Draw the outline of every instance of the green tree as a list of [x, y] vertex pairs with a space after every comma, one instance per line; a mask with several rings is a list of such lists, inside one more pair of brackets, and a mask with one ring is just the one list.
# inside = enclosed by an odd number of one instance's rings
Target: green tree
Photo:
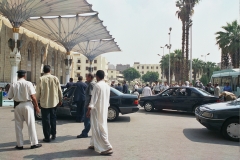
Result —
[[[167, 80], [168, 83], [169, 81], [169, 54], [167, 54], [163, 56], [160, 62], [160, 66], [162, 70], [163, 71], [165, 76]], [[171, 64], [170, 71], [170, 84], [172, 79], [172, 78], [174, 74], [174, 53], [171, 53], [170, 56], [170, 66]]]
[[181, 66], [182, 56], [182, 51], [180, 49], [176, 49], [172, 54], [173, 54], [171, 57], [172, 61], [172, 65], [171, 63], [175, 77], [175, 81], [178, 82], [181, 80], [181, 68], [180, 70]]
[[200, 61], [197, 57], [197, 59], [193, 59], [192, 63], [193, 77], [195, 83], [196, 81], [197, 76], [201, 75], [203, 73], [203, 69], [204, 63], [201, 59]]
[[147, 73], [142, 76], [142, 78], [144, 81], [145, 82], [150, 82], [151, 83], [157, 81], [159, 78], [159, 73], [157, 72], [150, 72], [148, 71]]
[[222, 51], [222, 62], [224, 58], [224, 56], [230, 55], [232, 62], [233, 67], [235, 68], [239, 68], [240, 54], [240, 26], [237, 21], [238, 20], [236, 20], [231, 23], [227, 23], [227, 25], [226, 26], [222, 26], [223, 31], [216, 32], [217, 38], [216, 36], [217, 43], [219, 47]]
[[141, 74], [140, 76], [140, 73], [134, 68], [131, 67], [123, 71], [123, 73], [125, 80], [129, 82], [130, 84], [130, 80], [131, 81], [137, 78], [140, 78]]

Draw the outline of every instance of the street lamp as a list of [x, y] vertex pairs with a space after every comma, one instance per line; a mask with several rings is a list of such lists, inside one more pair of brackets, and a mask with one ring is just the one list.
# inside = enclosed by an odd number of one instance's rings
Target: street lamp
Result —
[[201, 57], [205, 57], [205, 61], [206, 63], [206, 58], [209, 54], [210, 56], [210, 53], [205, 54], [207, 55], [201, 55]]
[[[163, 83], [164, 77], [164, 73], [163, 64], [162, 66], [162, 85]], [[160, 46], [162, 47], [159, 47], [163, 49], [163, 54], [162, 59], [164, 55], [164, 49], [166, 46]], [[158, 56], [161, 56], [159, 53]]]
[[[171, 40], [171, 32], [172, 28], [170, 26], [169, 30], [169, 34], [168, 32], [169, 36], [169, 43], [168, 47], [169, 51], [169, 86], [170, 84], [170, 56], [171, 46], [171, 42], [170, 44]], [[167, 46], [167, 45], [166, 44], [166, 46]]]

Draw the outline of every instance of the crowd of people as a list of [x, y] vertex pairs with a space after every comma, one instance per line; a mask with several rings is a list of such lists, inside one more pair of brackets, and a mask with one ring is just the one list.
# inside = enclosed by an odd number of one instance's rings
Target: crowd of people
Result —
[[[17, 144], [15, 148], [21, 150], [23, 149], [23, 136], [22, 132], [24, 120], [27, 124], [30, 142], [31, 144], [31, 149], [40, 148], [43, 144], [39, 144], [36, 132], [34, 111], [38, 114], [41, 108], [43, 133], [44, 137], [43, 142], [48, 143], [56, 139], [57, 130], [56, 119], [56, 113], [57, 107], [62, 106], [62, 100], [69, 97], [63, 97], [61, 86], [58, 78], [50, 73], [51, 69], [50, 65], [45, 65], [43, 68], [44, 75], [40, 77], [35, 89], [33, 84], [30, 82], [25, 80], [26, 76], [26, 71], [20, 70], [17, 72], [18, 76], [18, 81], [11, 84], [8, 93], [8, 98], [14, 100], [14, 106], [15, 128]], [[113, 153], [112, 147], [108, 139], [107, 118], [110, 94], [110, 86], [104, 81], [105, 73], [101, 70], [96, 71], [96, 83], [93, 81], [94, 77], [91, 73], [87, 74], [86, 77], [87, 81], [83, 83], [83, 76], [78, 77], [78, 81], [74, 83], [72, 77], [65, 87], [69, 89], [72, 85], [77, 87], [74, 93], [74, 101], [77, 105], [77, 111], [76, 122], [84, 122], [84, 128], [81, 134], [76, 137], [79, 138], [84, 138], [88, 137], [88, 132], [92, 129], [92, 135], [88, 149], [92, 149], [103, 155], [108, 155]], [[40, 107], [38, 103], [38, 102], [40, 102]]]

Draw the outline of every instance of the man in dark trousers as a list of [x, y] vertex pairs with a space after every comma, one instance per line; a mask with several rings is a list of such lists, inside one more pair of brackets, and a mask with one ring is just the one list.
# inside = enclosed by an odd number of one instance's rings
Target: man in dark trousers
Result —
[[74, 93], [74, 100], [77, 104], [76, 122], [83, 122], [84, 120], [84, 115], [83, 117], [84, 111], [85, 95], [85, 91], [87, 87], [87, 84], [83, 82], [82, 83], [83, 78], [84, 77], [80, 76], [79, 75], [78, 80], [74, 85], [74, 86], [78, 86], [77, 87]]
[[127, 86], [126, 81], [124, 81], [123, 84], [123, 93], [126, 94], [128, 93], [128, 84]]
[[86, 94], [85, 100], [84, 111], [84, 129], [83, 129], [81, 134], [76, 137], [79, 138], [84, 138], [88, 137], [88, 133], [91, 127], [90, 122], [90, 118], [88, 117], [86, 117], [86, 115], [90, 101], [91, 101], [91, 97], [93, 92], [93, 88], [95, 84], [95, 82], [93, 82], [93, 80], [94, 76], [90, 73], [86, 76], [88, 87], [86, 89], [85, 95]]
[[43, 68], [44, 75], [39, 78], [39, 82], [37, 83], [36, 94], [37, 100], [40, 101], [41, 110], [42, 118], [42, 122], [44, 137], [43, 141], [46, 142], [50, 142], [50, 135], [52, 135], [51, 139], [55, 141], [56, 135], [56, 107], [62, 105], [63, 96], [59, 80], [56, 76], [51, 75], [50, 70], [51, 72], [51, 68], [49, 65], [45, 65]]

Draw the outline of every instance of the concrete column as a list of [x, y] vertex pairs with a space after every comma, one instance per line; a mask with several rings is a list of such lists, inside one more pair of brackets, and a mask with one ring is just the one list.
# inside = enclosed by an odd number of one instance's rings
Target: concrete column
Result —
[[13, 38], [15, 42], [15, 46], [12, 52], [10, 52], [10, 56], [11, 72], [11, 83], [16, 82], [17, 80], [17, 73], [16, 73], [18, 69], [18, 66], [21, 60], [21, 58], [20, 51], [18, 51], [17, 46], [17, 41], [19, 38], [19, 28], [13, 28]]
[[66, 84], [68, 82], [70, 78], [71, 68], [71, 62], [72, 64], [71, 60], [72, 61], [70, 57], [70, 52], [67, 52], [67, 56], [65, 60], [66, 72]]

